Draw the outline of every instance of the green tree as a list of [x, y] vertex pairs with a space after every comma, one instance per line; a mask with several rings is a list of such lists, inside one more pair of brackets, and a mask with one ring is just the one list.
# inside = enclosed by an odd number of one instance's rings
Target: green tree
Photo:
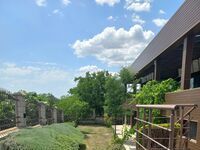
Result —
[[91, 73], [87, 72], [85, 76], [86, 77], [81, 77], [75, 78], [76, 83], [77, 81], [77, 85], [75, 88], [71, 89], [70, 90], [70, 94], [78, 96], [80, 99], [88, 103], [90, 108], [92, 108], [94, 111], [94, 117], [96, 117], [96, 113], [101, 116], [103, 115], [103, 107], [105, 99], [104, 95], [105, 91], [105, 84], [106, 78], [108, 75], [108, 73], [103, 71], [95, 73]]
[[[110, 76], [110, 77], [107, 78], [105, 87], [106, 91], [105, 96], [105, 112], [110, 116], [114, 117], [116, 122], [116, 118], [120, 113], [121, 115], [122, 109], [121, 105], [122, 105], [125, 99], [124, 86], [119, 78]], [[116, 132], [116, 123], [115, 125], [115, 134]]]
[[123, 84], [124, 84], [125, 90], [126, 93], [127, 91], [127, 84], [132, 84], [135, 78], [135, 76], [133, 72], [131, 71], [130, 70], [130, 69], [124, 67], [124, 68], [121, 69], [119, 75]]
[[65, 115], [66, 116], [72, 121], [78, 122], [78, 120], [86, 116], [88, 112], [89, 108], [88, 104], [86, 102], [79, 100], [80, 99], [76, 96], [62, 96], [60, 101], [57, 103], [57, 107], [63, 110]]

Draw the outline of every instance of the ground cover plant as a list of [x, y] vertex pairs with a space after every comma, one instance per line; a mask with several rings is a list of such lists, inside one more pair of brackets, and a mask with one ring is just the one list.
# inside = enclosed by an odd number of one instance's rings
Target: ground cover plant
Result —
[[3, 150], [77, 150], [79, 149], [79, 145], [83, 143], [84, 136], [78, 129], [74, 127], [70, 124], [64, 123], [60, 124], [55, 124], [47, 126], [35, 128], [27, 129], [22, 129], [18, 132], [12, 134], [7, 138], [4, 140], [0, 142], [0, 149]]

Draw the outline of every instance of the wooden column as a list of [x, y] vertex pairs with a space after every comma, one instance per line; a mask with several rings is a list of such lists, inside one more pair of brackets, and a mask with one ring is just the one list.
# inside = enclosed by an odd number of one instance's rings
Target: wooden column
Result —
[[192, 35], [188, 35], [184, 40], [183, 48], [182, 63], [181, 80], [181, 88], [182, 90], [189, 89], [190, 87], [191, 70], [192, 59], [193, 53], [193, 37]]
[[[139, 121], [136, 120], [136, 128], [138, 132], [139, 129]], [[138, 142], [139, 140], [139, 134], [140, 133], [136, 132], [136, 141]], [[139, 118], [139, 108], [137, 108], [137, 116], [135, 117]], [[136, 144], [136, 150], [140, 149], [139, 148], [139, 144], [137, 143]]]
[[156, 60], [154, 60], [154, 80], [159, 81], [160, 79], [160, 69], [158, 63], [158, 61]]

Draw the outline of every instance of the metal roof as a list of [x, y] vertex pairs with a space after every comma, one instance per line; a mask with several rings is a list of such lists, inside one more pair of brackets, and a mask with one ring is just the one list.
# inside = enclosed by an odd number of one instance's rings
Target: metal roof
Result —
[[200, 24], [200, 0], [186, 0], [183, 4], [168, 22], [161, 30], [158, 34], [150, 43], [145, 49], [134, 62], [131, 66], [132, 69], [137, 73], [158, 57], [158, 56], [169, 48], [188, 33], [190, 31], [199, 24]]

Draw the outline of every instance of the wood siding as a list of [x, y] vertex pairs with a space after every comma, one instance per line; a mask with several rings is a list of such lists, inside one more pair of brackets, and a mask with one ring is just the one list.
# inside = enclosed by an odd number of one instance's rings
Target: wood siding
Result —
[[137, 73], [150, 63], [157, 57], [166, 50], [183, 37], [190, 31], [200, 23], [200, 0], [186, 0], [176, 13], [174, 15], [162, 29], [159, 33], [151, 42], [131, 66], [133, 70]]
[[194, 142], [190, 142], [189, 144], [189, 148], [192, 150], [200, 150], [200, 88], [198, 88], [196, 89], [186, 90], [178, 92], [171, 93], [167, 93], [165, 97], [166, 103], [167, 104], [197, 104], [198, 106], [198, 108], [193, 112], [192, 112], [191, 116], [192, 120], [197, 121], [198, 121], [197, 129], [198, 127], [196, 143]]

